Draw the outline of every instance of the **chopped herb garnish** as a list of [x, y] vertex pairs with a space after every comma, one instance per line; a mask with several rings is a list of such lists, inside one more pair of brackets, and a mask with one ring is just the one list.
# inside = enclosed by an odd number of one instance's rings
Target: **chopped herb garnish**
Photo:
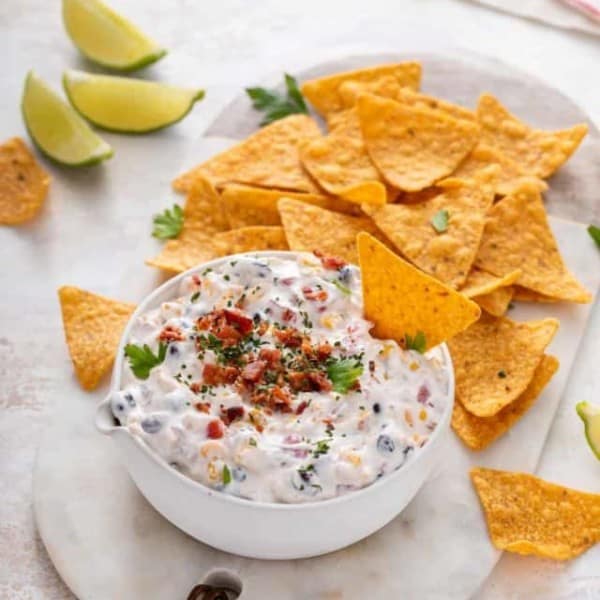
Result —
[[414, 337], [410, 336], [409, 334], [405, 334], [405, 347], [410, 350], [414, 350], [422, 354], [426, 351], [426, 339], [425, 335], [422, 331], [418, 331]]
[[506, 378], [507, 376], [507, 374], [505, 370], [501, 369], [502, 370], [499, 370], [497, 374], [499, 378]]
[[356, 359], [345, 358], [343, 359], [334, 359], [330, 361], [327, 367], [327, 375], [333, 385], [333, 390], [338, 393], [343, 394], [347, 393], [355, 384], [363, 372], [363, 365]]
[[588, 229], [587, 230], [590, 236], [594, 241], [599, 248], [600, 248], [600, 227], [598, 227], [594, 225], [589, 225]]
[[313, 457], [317, 458], [322, 455], [326, 454], [329, 450], [330, 448], [329, 444], [327, 440], [319, 440], [316, 444], [315, 450], [313, 452]]
[[184, 221], [184, 217], [182, 208], [178, 204], [174, 204], [172, 209], [167, 209], [161, 214], [154, 216], [153, 220], [154, 226], [152, 234], [155, 237], [159, 239], [169, 239], [176, 238], [180, 233], [182, 229]]
[[125, 356], [129, 359], [129, 363], [134, 375], [140, 379], [148, 379], [151, 369], [163, 362], [166, 356], [167, 345], [160, 341], [157, 355], [156, 356], [146, 343], [141, 347], [134, 344], [127, 344], [124, 349]]
[[200, 296], [200, 291], [196, 291], [190, 298], [190, 302], [194, 303]]
[[346, 286], [336, 279], [331, 280], [331, 282], [345, 295], [351, 295], [351, 290]]
[[308, 114], [308, 109], [294, 77], [285, 73], [286, 95], [282, 94], [276, 90], [271, 90], [258, 87], [246, 88], [246, 92], [252, 101], [253, 107], [257, 110], [264, 112], [266, 114], [260, 124], [263, 126], [293, 114]]
[[231, 474], [229, 469], [227, 465], [224, 465], [222, 471], [222, 480], [224, 485], [228, 485], [231, 481]]
[[249, 443], [250, 446], [256, 447], [257, 445], [257, 443], [255, 439], [254, 438], [250, 438], [248, 443]]
[[442, 209], [437, 212], [432, 218], [430, 222], [433, 227], [437, 233], [442, 233], [447, 231], [449, 218], [449, 213], [446, 209]]

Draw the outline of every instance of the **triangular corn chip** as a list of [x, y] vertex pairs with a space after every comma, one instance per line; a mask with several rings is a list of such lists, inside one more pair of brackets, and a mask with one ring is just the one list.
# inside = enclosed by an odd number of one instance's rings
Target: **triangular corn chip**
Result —
[[499, 288], [489, 293], [472, 297], [475, 302], [489, 314], [499, 317], [505, 314], [513, 298], [514, 292], [514, 286], [508, 286]]
[[353, 137], [338, 135], [331, 135], [313, 139], [304, 143], [300, 148], [300, 155], [302, 164], [323, 189], [332, 194], [354, 202], [380, 206], [387, 202], [387, 192], [378, 172], [368, 155], [361, 137]]
[[513, 299], [520, 302], [549, 303], [555, 303], [560, 301], [559, 299], [547, 296], [534, 291], [527, 288], [522, 287], [516, 284], [514, 287]]
[[517, 281], [518, 285], [556, 299], [581, 303], [590, 302], [591, 296], [568, 270], [563, 262], [556, 242], [549, 226], [544, 206], [538, 189], [533, 183], [522, 184], [515, 193], [505, 197], [488, 211], [486, 223], [475, 265], [498, 276], [503, 276], [517, 269], [521, 269], [522, 275]]
[[476, 121], [476, 115], [474, 111], [461, 106], [436, 97], [427, 95], [413, 91], [407, 88], [403, 88], [399, 90], [394, 98], [397, 101], [411, 106], [430, 109], [439, 111], [457, 119]]
[[552, 340], [560, 324], [556, 319], [548, 318], [537, 321], [523, 322], [516, 322], [504, 317], [497, 318], [484, 313], [479, 321], [452, 339], [448, 343], [454, 364], [456, 396], [466, 410], [479, 417], [491, 417], [514, 401], [522, 394], [529, 384], [546, 348]]
[[515, 270], [502, 277], [498, 277], [488, 272], [482, 270], [475, 267], [469, 273], [466, 280], [459, 290], [468, 297], [474, 297], [489, 294], [501, 288], [511, 286], [520, 277], [521, 273], [520, 268]]
[[72, 286], [63, 286], [58, 291], [62, 314], [63, 325], [70, 355], [74, 365], [76, 375], [82, 387], [89, 391], [95, 388], [104, 374], [110, 370], [114, 360], [121, 335], [126, 324], [136, 305], [113, 300]]
[[252, 226], [232, 230], [215, 234], [213, 239], [218, 252], [220, 256], [253, 251], [276, 250], [289, 250], [283, 227], [279, 226]]
[[278, 200], [283, 197], [288, 197], [334, 211], [357, 215], [361, 212], [359, 207], [354, 204], [335, 197], [312, 194], [287, 192], [234, 184], [225, 186], [221, 194], [221, 199], [228, 224], [231, 229], [257, 225], [274, 226], [281, 225], [281, 221], [277, 206]]
[[146, 261], [146, 264], [174, 273], [179, 273], [218, 256], [218, 249], [214, 246], [213, 235], [227, 229], [227, 223], [219, 196], [213, 187], [207, 180], [200, 176], [196, 181], [193, 190], [188, 194], [184, 208], [184, 221], [182, 229], [178, 237], [167, 241], [157, 256]]
[[354, 107], [329, 115], [327, 119], [327, 125], [329, 133], [341, 136], [345, 136], [356, 139], [362, 139], [362, 133], [357, 108]]
[[381, 339], [393, 339], [404, 345], [407, 336], [414, 337], [421, 332], [425, 336], [426, 348], [431, 348], [451, 338], [468, 327], [480, 317], [480, 309], [476, 304], [464, 296], [415, 268], [390, 250], [372, 236], [364, 232], [359, 234], [357, 239], [362, 282], [363, 297], [365, 318], [373, 322], [372, 334]]
[[21, 139], [15, 137], [0, 145], [0, 224], [13, 225], [20, 224], [31, 219], [38, 213], [47, 195], [50, 178], [37, 162], [32, 154]]
[[507, 431], [529, 410], [559, 367], [559, 362], [555, 357], [545, 354], [535, 370], [532, 379], [527, 387], [519, 397], [495, 415], [490, 417], [478, 417], [468, 412], [459, 401], [455, 402], [452, 418], [452, 427], [463, 442], [470, 448], [474, 450], [482, 450], [488, 446]]
[[583, 123], [566, 130], [548, 131], [534, 129], [519, 120], [513, 115], [493, 96], [489, 94], [484, 94], [480, 97], [477, 109], [478, 120], [482, 127], [481, 139], [483, 143], [501, 151], [507, 157], [515, 161], [526, 174], [546, 178], [553, 174], [575, 151], [587, 133], [589, 127]]
[[[446, 180], [441, 183], [442, 193], [425, 202], [410, 204], [388, 204], [380, 208], [362, 207], [404, 256], [420, 268], [438, 279], [456, 288], [463, 284], [470, 270], [478, 250], [485, 223], [485, 214], [493, 200], [493, 185], [485, 185], [493, 180], [496, 169], [493, 167], [478, 180]], [[436, 225], [436, 219], [442, 217], [444, 219], [442, 228]]]
[[282, 198], [278, 204], [286, 236], [291, 250], [312, 252], [317, 250], [325, 255], [339, 257], [352, 264], [358, 264], [358, 255], [356, 245], [356, 237], [359, 232], [366, 231], [378, 235], [377, 229], [370, 219], [366, 217], [355, 217], [330, 211], [287, 198]]
[[383, 77], [392, 77], [402, 86], [406, 86], [416, 90], [420, 87], [421, 67], [419, 63], [413, 62], [404, 62], [360, 69], [336, 74], [308, 81], [301, 85], [302, 94], [307, 98], [318, 113], [324, 116], [348, 107], [340, 94], [340, 86], [346, 82], [353, 81], [367, 83], [374, 82]]
[[532, 555], [559, 560], [572, 559], [600, 541], [600, 494], [585, 493], [548, 482], [529, 474], [496, 470], [479, 467], [471, 470], [471, 478], [484, 510], [491, 539], [496, 548], [525, 555]]
[[183, 192], [191, 191], [200, 177], [207, 178], [216, 188], [232, 182], [264, 187], [303, 192], [318, 192], [317, 187], [301, 166], [298, 154], [298, 145], [304, 140], [321, 135], [320, 131], [315, 121], [306, 115], [291, 115], [266, 126], [235, 146], [213, 157], [178, 177], [173, 184], [176, 191]]
[[533, 176], [527, 176], [524, 170], [513, 160], [504, 155], [501, 151], [485, 144], [479, 143], [458, 166], [452, 176], [462, 178], [471, 177], [473, 174], [491, 164], [497, 164], [500, 170], [496, 184], [496, 194], [500, 196], [508, 195], [515, 191], [524, 180], [530, 181], [539, 188], [540, 191], [545, 191], [548, 187], [544, 181]]
[[473, 122], [457, 119], [434, 110], [407, 106], [396, 101], [367, 94], [360, 96], [357, 103], [358, 113], [363, 137], [368, 153], [385, 180], [391, 185], [405, 191], [417, 191], [429, 186], [453, 172], [458, 165], [473, 148], [479, 139], [479, 126]]

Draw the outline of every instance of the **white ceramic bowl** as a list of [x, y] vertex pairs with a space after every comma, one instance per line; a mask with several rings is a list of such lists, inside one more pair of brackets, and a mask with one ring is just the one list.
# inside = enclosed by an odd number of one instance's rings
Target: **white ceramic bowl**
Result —
[[[125, 347], [134, 322], [139, 315], [176, 296], [181, 278], [231, 259], [227, 257], [203, 264], [171, 279], [154, 291], [139, 304], [123, 333], [114, 365], [109, 396], [99, 405], [96, 415], [96, 426], [103, 433], [112, 436], [125, 465], [138, 488], [151, 504], [167, 519], [194, 538], [221, 550], [248, 557], [266, 559], [295, 559], [319, 555], [343, 548], [377, 531], [401, 512], [421, 487], [442, 455], [448, 432], [454, 397], [454, 377], [450, 355], [444, 343], [434, 349], [448, 374], [448, 397], [443, 416], [427, 444], [404, 466], [366, 487], [329, 500], [298, 504], [263, 503], [240, 498], [211, 489], [179, 473], [144, 443], [130, 434], [125, 428], [117, 425], [110, 408], [110, 393], [120, 390]], [[297, 257], [297, 252], [250, 252], [254, 256]]]

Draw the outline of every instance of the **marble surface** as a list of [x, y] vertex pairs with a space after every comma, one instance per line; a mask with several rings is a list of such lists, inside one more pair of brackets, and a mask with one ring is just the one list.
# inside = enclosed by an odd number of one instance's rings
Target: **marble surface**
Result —
[[[59, 413], [70, 366], [63, 341], [55, 289], [63, 283], [71, 283], [107, 294], [116, 294], [140, 256], [156, 250], [148, 234], [148, 215], [169, 203], [168, 183], [190, 144], [241, 86], [252, 84], [267, 71], [275, 73], [289, 67], [290, 56], [326, 54], [347, 44], [353, 48], [393, 47], [403, 51], [448, 45], [494, 56], [550, 82], [575, 100], [596, 122], [600, 119], [599, 82], [593, 75], [600, 60], [600, 46], [593, 37], [567, 33], [453, 0], [343, 0], [301, 2], [225, 0], [209, 5], [191, 0], [151, 3], [140, 0], [113, 0], [116, 5], [173, 50], [167, 58], [143, 75], [175, 82], [200, 83], [210, 88], [207, 99], [182, 123], [167, 131], [141, 138], [105, 135], [118, 153], [110, 163], [94, 170], [71, 172], [48, 166], [54, 178], [50, 198], [40, 217], [27, 227], [0, 229], [0, 279], [3, 289], [0, 335], [0, 474], [4, 484], [0, 506], [0, 597], [11, 599], [66, 599], [72, 597], [51, 566], [34, 528], [31, 510], [31, 470], [39, 435], [48, 417]], [[25, 134], [18, 107], [24, 73], [32, 67], [57, 86], [64, 67], [94, 68], [79, 58], [62, 30], [58, 0], [4, 0], [0, 4], [0, 85], [0, 138]], [[578, 442], [579, 428], [571, 408], [575, 400], [598, 397], [599, 387], [593, 361], [600, 353], [600, 314], [596, 308], [586, 336], [578, 370], [569, 382], [540, 467], [540, 474], [575, 486], [600, 491], [598, 465]], [[581, 591], [577, 564], [559, 567], [542, 561], [504, 557], [483, 593], [486, 598], [519, 597], [526, 584], [542, 591], [543, 598], [570, 598]], [[599, 218], [599, 202], [578, 209], [577, 219]], [[133, 300], [138, 279], [156, 280], [149, 268], [129, 283]], [[160, 161], [138, 160], [159, 152]]]

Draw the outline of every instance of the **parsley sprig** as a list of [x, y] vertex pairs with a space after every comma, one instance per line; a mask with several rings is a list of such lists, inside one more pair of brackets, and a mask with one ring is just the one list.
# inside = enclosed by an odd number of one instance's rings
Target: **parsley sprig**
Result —
[[149, 346], [145, 344], [141, 347], [134, 344], [129, 344], [125, 346], [124, 351], [125, 355], [129, 360], [130, 366], [135, 376], [140, 379], [148, 379], [151, 369], [163, 362], [166, 356], [167, 345], [160, 341], [157, 355], [155, 355]]
[[246, 92], [252, 101], [254, 109], [266, 113], [260, 125], [263, 126], [293, 114], [308, 114], [308, 109], [301, 93], [298, 87], [296, 79], [288, 74], [284, 74], [286, 89], [286, 96], [277, 91], [259, 87], [246, 88]]
[[182, 208], [178, 204], [174, 204], [172, 209], [167, 209], [161, 214], [154, 216], [153, 220], [154, 226], [152, 234], [155, 237], [159, 239], [169, 239], [176, 238], [180, 233], [182, 229], [184, 221], [184, 217]]
[[364, 368], [360, 361], [350, 358], [343, 358], [345, 359], [333, 360], [327, 365], [327, 375], [332, 383], [334, 391], [341, 394], [347, 393], [354, 385], [363, 372]]
[[600, 248], [600, 227], [598, 227], [594, 225], [589, 225], [588, 229], [587, 230], [590, 236], [594, 241], [599, 248]]
[[405, 334], [405, 347], [410, 350], [414, 350], [422, 354], [426, 351], [426, 339], [425, 335], [422, 331], [418, 331], [414, 337], [409, 335], [410, 334]]

